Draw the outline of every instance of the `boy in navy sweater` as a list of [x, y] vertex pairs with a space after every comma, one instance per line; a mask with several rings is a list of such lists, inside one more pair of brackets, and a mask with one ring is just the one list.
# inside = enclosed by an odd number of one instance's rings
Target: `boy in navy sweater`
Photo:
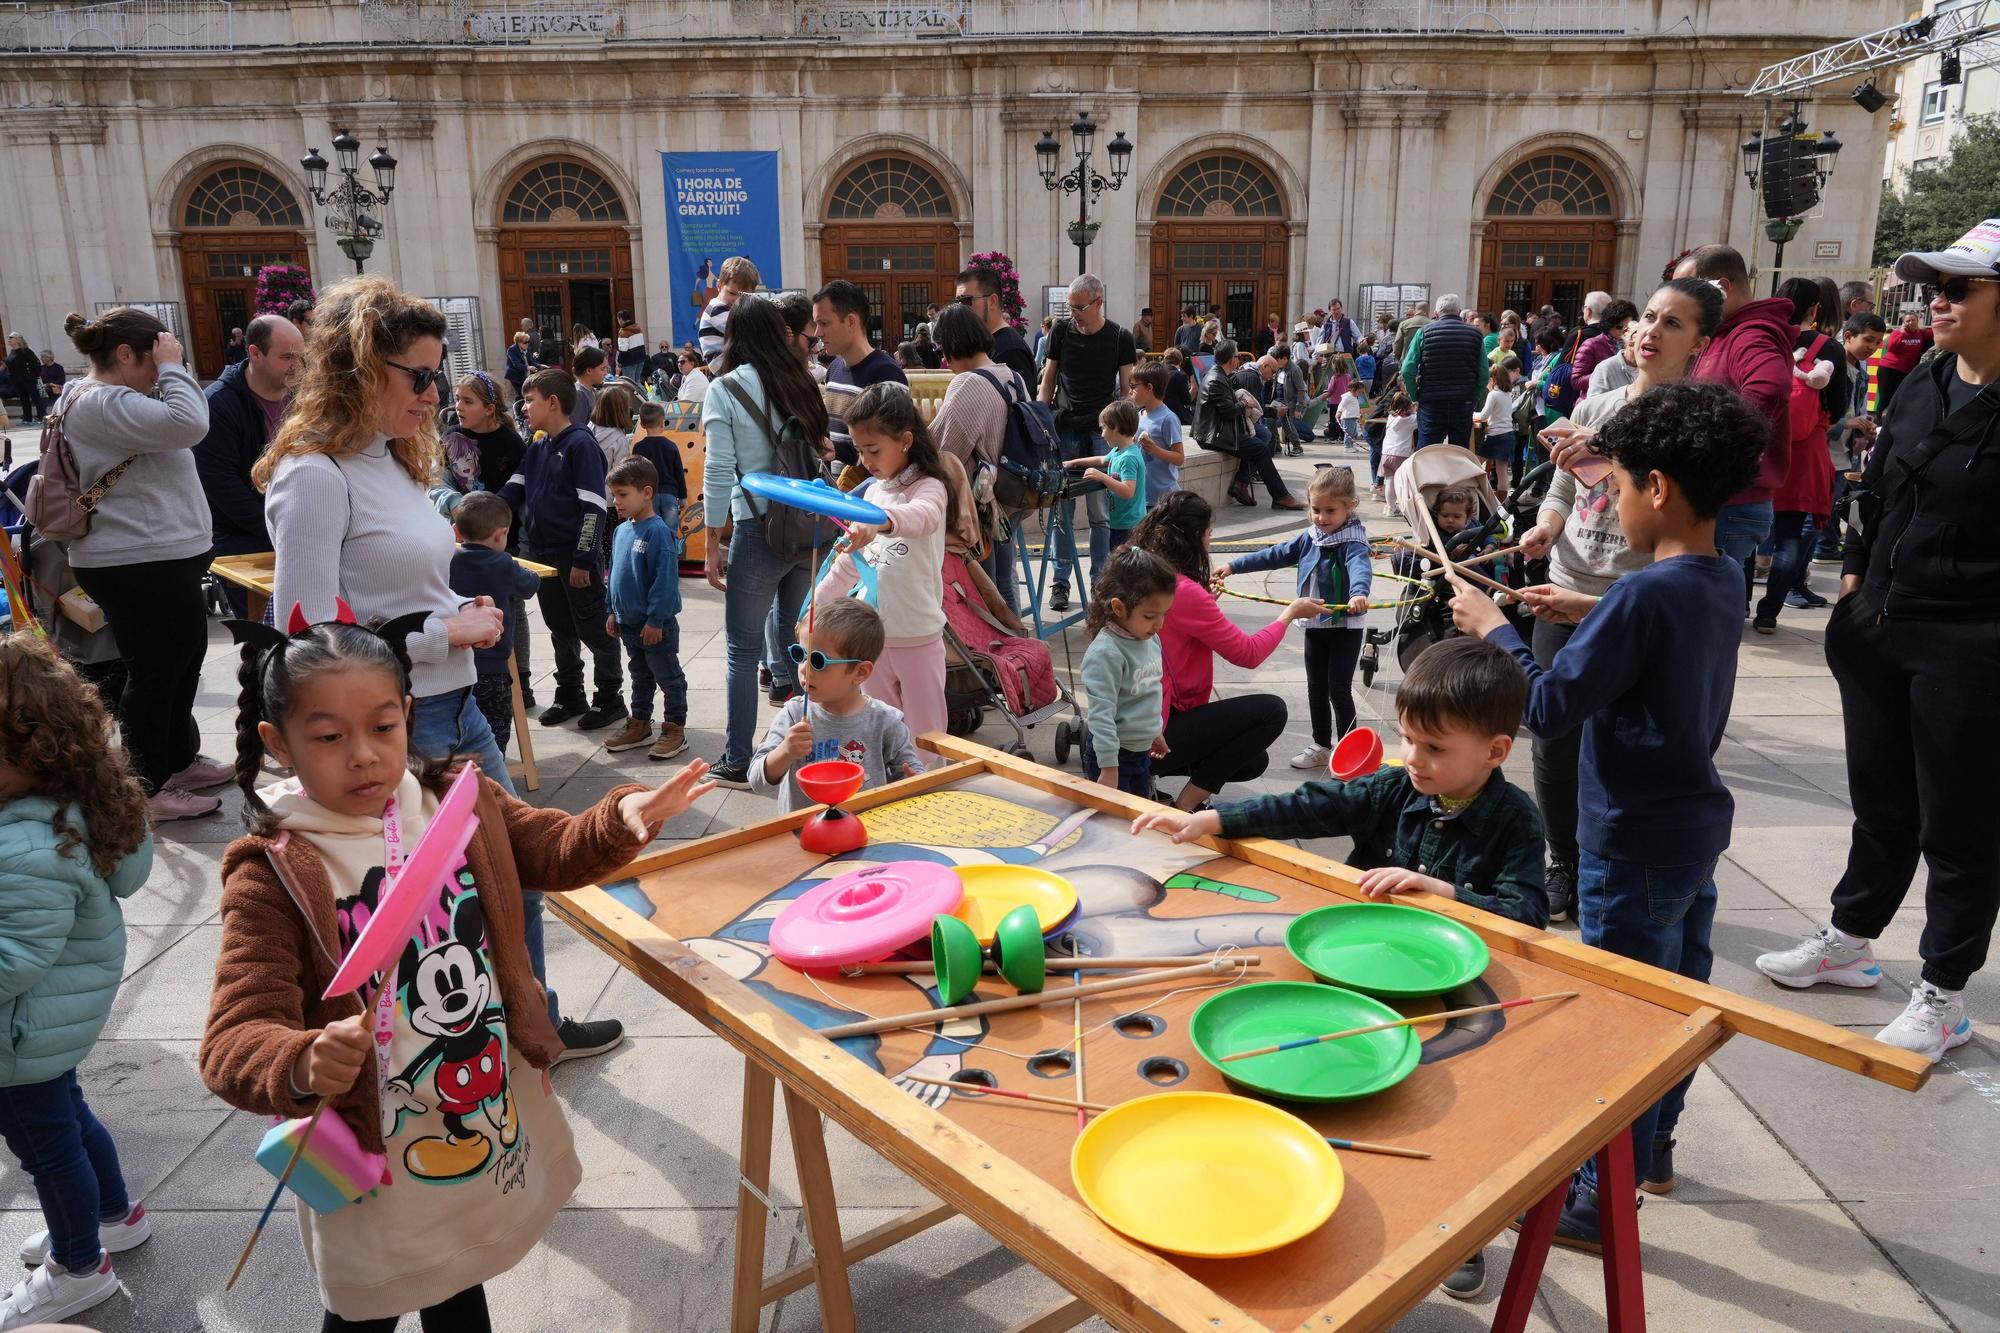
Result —
[[[1715, 865], [1730, 841], [1734, 804], [1712, 761], [1730, 712], [1741, 629], [1742, 569], [1716, 551], [1716, 519], [1725, 502], [1754, 478], [1768, 431], [1763, 416], [1726, 385], [1702, 383], [1663, 385], [1634, 400], [1602, 427], [1593, 447], [1614, 460], [1619, 522], [1632, 551], [1653, 555], [1653, 565], [1620, 578], [1602, 598], [1584, 608], [1549, 586], [1525, 590], [1536, 614], [1580, 620], [1580, 627], [1545, 671], [1486, 594], [1458, 580], [1452, 611], [1458, 627], [1513, 652], [1531, 681], [1525, 724], [1536, 735], [1555, 738], [1581, 727], [1578, 906], [1584, 942], [1705, 983], [1712, 963], [1710, 935], [1716, 906]], [[1634, 1171], [1650, 1193], [1671, 1190], [1673, 1135], [1692, 1074], [1633, 1122]], [[1575, 1248], [1601, 1250], [1595, 1172], [1588, 1161], [1574, 1179], [1556, 1239]]]
[[493, 492], [469, 492], [453, 511], [452, 520], [460, 545], [450, 565], [449, 582], [454, 593], [471, 598], [486, 596], [506, 614], [501, 638], [490, 647], [475, 649], [474, 701], [489, 722], [500, 750], [506, 751], [513, 721], [512, 680], [509, 670], [514, 636], [521, 632], [516, 613], [516, 602], [535, 593], [541, 580], [518, 564], [506, 549], [513, 517], [511, 507]]
[[[623, 522], [614, 529], [608, 616], [603, 627], [625, 644], [632, 678], [631, 720], [605, 747], [611, 752], [633, 749], [652, 741], [649, 760], [669, 760], [686, 749], [687, 683], [679, 661], [677, 616], [681, 608], [678, 567], [679, 545], [674, 530], [653, 510], [660, 477], [651, 461], [630, 454], [611, 469], [608, 479], [612, 503]], [[655, 683], [663, 696], [663, 723], [655, 741], [651, 721]]]
[[[577, 395], [576, 383], [562, 370], [548, 368], [529, 377], [523, 387], [524, 412], [530, 429], [539, 432], [525, 454], [519, 469], [499, 494], [524, 515], [524, 551], [530, 560], [556, 567], [560, 573], [540, 583], [540, 607], [551, 636], [556, 664], [556, 697], [539, 719], [544, 726], [556, 726], [575, 717], [581, 730], [596, 730], [626, 717], [618, 643], [605, 629], [603, 542], [606, 510], [604, 454], [591, 430], [570, 422]], [[582, 679], [582, 648], [587, 646], [592, 657], [595, 701], [587, 704]]]

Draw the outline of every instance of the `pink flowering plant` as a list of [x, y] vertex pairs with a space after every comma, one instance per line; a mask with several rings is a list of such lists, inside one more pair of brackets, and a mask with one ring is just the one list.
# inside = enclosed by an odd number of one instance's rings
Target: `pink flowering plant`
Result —
[[294, 300], [302, 299], [310, 303], [316, 300], [309, 274], [303, 267], [290, 264], [273, 264], [259, 268], [256, 275], [255, 311], [260, 314], [283, 314]]
[[1025, 303], [1021, 288], [1019, 274], [1011, 258], [1005, 252], [994, 251], [975, 253], [967, 264], [968, 268], [994, 273], [998, 281], [1000, 297], [1009, 322], [1017, 328], [1021, 327]]

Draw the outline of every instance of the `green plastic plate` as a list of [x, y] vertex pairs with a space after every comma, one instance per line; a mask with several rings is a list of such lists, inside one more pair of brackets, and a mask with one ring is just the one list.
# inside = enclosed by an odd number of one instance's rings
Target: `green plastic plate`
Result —
[[1298, 962], [1323, 980], [1379, 997], [1416, 998], [1442, 994], [1481, 976], [1490, 962], [1487, 946], [1471, 929], [1440, 915], [1423, 909], [1390, 904], [1358, 903], [1329, 906], [1306, 913], [1295, 919], [1286, 932], [1286, 947]]
[[1277, 981], [1238, 986], [1212, 996], [1194, 1011], [1189, 1030], [1196, 1051], [1232, 1082], [1270, 1097], [1299, 1102], [1337, 1102], [1369, 1096], [1399, 1083], [1418, 1065], [1421, 1044], [1411, 1026], [1222, 1063], [1221, 1056], [1400, 1018], [1400, 1014], [1380, 1002], [1350, 990], [1308, 982]]

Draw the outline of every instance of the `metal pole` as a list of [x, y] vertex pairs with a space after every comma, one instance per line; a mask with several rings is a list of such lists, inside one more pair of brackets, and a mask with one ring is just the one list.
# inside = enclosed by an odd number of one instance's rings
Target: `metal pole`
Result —
[[[1759, 185], [1753, 185], [1751, 189], [1750, 210], [1750, 234], [1745, 256], [1752, 282], [1752, 291], [1758, 273], [1757, 260], [1758, 241], [1761, 231], [1760, 220], [1762, 211]], [[1762, 105], [1758, 135], [1760, 143], [1768, 136], [1770, 129], [1769, 119], [1771, 103], [1767, 98]], [[1761, 185], [1761, 148], [1759, 170]]]
[[1078, 179], [1079, 215], [1078, 272], [1080, 276], [1087, 271], [1089, 183], [1088, 157], [1079, 156], [1077, 173]]
[[1776, 241], [1771, 278], [1771, 294], [1774, 298], [1778, 293], [1778, 289], [1782, 274], [1785, 245], [1785, 241]]

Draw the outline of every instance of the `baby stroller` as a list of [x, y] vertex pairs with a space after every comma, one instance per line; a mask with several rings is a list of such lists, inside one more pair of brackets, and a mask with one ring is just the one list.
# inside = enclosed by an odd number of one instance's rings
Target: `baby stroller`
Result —
[[[1509, 533], [1508, 514], [1493, 489], [1482, 460], [1468, 449], [1443, 443], [1419, 449], [1406, 459], [1390, 480], [1395, 506], [1413, 517], [1419, 505], [1431, 510], [1441, 492], [1453, 488], [1471, 493], [1476, 511], [1467, 527], [1446, 540], [1446, 555], [1454, 561], [1471, 558], [1492, 543], [1506, 544]], [[1405, 670], [1424, 649], [1456, 633], [1449, 606], [1453, 591], [1441, 570], [1419, 556], [1398, 548], [1391, 567], [1409, 577], [1427, 579], [1433, 595], [1398, 609], [1392, 626], [1368, 629], [1359, 664], [1364, 685], [1371, 684], [1379, 668], [1380, 648], [1393, 645], [1397, 663]], [[1481, 570], [1509, 586], [1518, 586], [1518, 561], [1506, 561], [1506, 568]], [[1429, 533], [1421, 519], [1413, 519], [1414, 540], [1429, 548]]]
[[1032, 758], [1027, 732], [1036, 725], [1067, 711], [1072, 717], [1058, 726], [1055, 747], [1058, 764], [1062, 763], [1072, 738], [1081, 737], [1081, 710], [1056, 677], [1049, 647], [1031, 635], [1001, 599], [983, 569], [948, 551], [942, 568], [945, 618], [946, 698], [950, 733], [963, 736], [978, 730], [989, 707], [1000, 713], [1012, 728], [1017, 740], [1006, 751], [1021, 758]]

